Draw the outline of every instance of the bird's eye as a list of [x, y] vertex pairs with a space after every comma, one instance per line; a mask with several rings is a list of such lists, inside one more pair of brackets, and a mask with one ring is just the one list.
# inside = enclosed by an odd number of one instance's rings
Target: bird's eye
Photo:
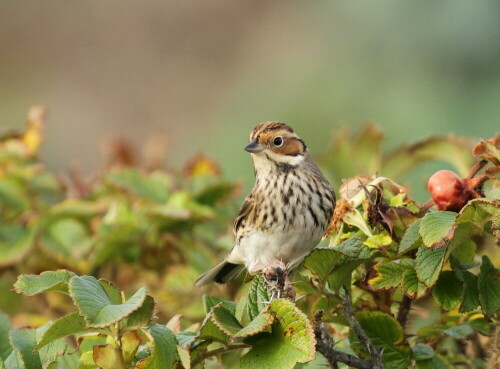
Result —
[[273, 144], [277, 147], [278, 147], [282, 146], [283, 142], [283, 138], [280, 136], [278, 136], [274, 138]]

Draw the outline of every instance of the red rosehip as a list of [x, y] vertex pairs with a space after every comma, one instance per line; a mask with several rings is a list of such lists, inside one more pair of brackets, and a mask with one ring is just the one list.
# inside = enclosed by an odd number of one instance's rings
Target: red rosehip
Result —
[[462, 207], [466, 204], [469, 199], [469, 192], [463, 180], [458, 177], [454, 172], [447, 170], [440, 170], [431, 176], [428, 182], [428, 189], [439, 210], [456, 211], [460, 211]]

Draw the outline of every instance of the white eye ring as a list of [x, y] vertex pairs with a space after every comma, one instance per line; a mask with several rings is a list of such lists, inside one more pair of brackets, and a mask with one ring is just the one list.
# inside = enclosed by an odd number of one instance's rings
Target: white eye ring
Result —
[[284, 141], [282, 137], [283, 136], [276, 136], [273, 141], [274, 146], [276, 147], [280, 147], [282, 146]]

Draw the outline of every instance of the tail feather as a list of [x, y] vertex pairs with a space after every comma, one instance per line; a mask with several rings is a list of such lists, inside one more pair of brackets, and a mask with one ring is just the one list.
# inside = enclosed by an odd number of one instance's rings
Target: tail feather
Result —
[[223, 261], [212, 268], [196, 279], [195, 284], [197, 286], [201, 286], [215, 282], [215, 283], [224, 284], [236, 278], [244, 268], [244, 265], [236, 264], [231, 263], [227, 261]]

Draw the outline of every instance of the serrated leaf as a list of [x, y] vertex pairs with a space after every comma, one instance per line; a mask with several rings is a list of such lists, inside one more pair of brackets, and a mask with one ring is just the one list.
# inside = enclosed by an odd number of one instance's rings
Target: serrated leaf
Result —
[[478, 277], [472, 273], [468, 271], [463, 271], [462, 274], [464, 285], [462, 300], [459, 311], [462, 313], [469, 312], [475, 309], [480, 303], [479, 296], [478, 281]]
[[68, 285], [69, 281], [75, 274], [72, 272], [65, 270], [60, 270], [56, 271], [51, 271], [43, 272], [38, 275], [20, 275], [14, 285], [15, 292], [31, 296], [48, 291], [56, 291], [68, 294]]
[[340, 253], [351, 258], [366, 258], [371, 252], [370, 248], [364, 244], [360, 237], [356, 236], [353, 236], [342, 242], [337, 246], [331, 248]]
[[[382, 359], [386, 369], [394, 369], [407, 368], [410, 363], [410, 350], [406, 343], [403, 330], [400, 324], [390, 315], [376, 311], [364, 311], [356, 314], [356, 316], [361, 326], [373, 344], [377, 349], [382, 350]], [[360, 343], [352, 345], [354, 349], [361, 350]], [[355, 343], [357, 340], [351, 331], [350, 335]]]
[[334, 267], [329, 275], [327, 280], [329, 288], [333, 291], [338, 292], [343, 285], [348, 286], [351, 284], [351, 275], [354, 269], [365, 262], [364, 260], [353, 260], [355, 261], [350, 261]]
[[400, 242], [399, 247], [399, 254], [402, 254], [414, 248], [418, 245], [418, 242], [421, 237], [419, 232], [420, 228], [421, 218], [410, 225], [406, 230]]
[[427, 291], [427, 286], [418, 279], [416, 270], [412, 267], [410, 267], [405, 269], [403, 279], [402, 286], [405, 293], [412, 299], [419, 298], [425, 295]]
[[233, 314], [235, 314], [236, 307], [236, 303], [231, 301], [224, 300], [217, 297], [204, 294], [202, 297], [203, 306], [205, 311], [205, 314], [208, 314], [214, 306], [218, 305], [218, 304], [222, 303], [225, 308]]
[[70, 280], [69, 287], [70, 295], [80, 311], [89, 327], [105, 327], [125, 318], [140, 308], [143, 304], [146, 297], [146, 288], [139, 289], [134, 295], [122, 304], [114, 304], [100, 283], [93, 276], [75, 276]]
[[11, 329], [11, 324], [9, 318], [4, 314], [0, 311], [0, 363], [5, 360], [9, 356], [13, 349], [9, 342], [9, 332]]
[[444, 261], [447, 249], [447, 245], [442, 247], [430, 249], [422, 246], [418, 249], [416, 257], [416, 265], [415, 269], [419, 280], [425, 284], [426, 286], [431, 287], [436, 281], [442, 268]]
[[274, 320], [274, 316], [270, 313], [268, 308], [266, 308], [246, 326], [234, 334], [234, 337], [239, 338], [243, 338], [251, 336], [268, 330], [271, 326]]
[[469, 201], [462, 209], [458, 215], [456, 219], [456, 224], [458, 225], [466, 223], [473, 223], [477, 228], [482, 229], [485, 223], [491, 220], [494, 215], [500, 213], [500, 199], [493, 199], [482, 198]]
[[177, 344], [178, 344], [176, 336], [167, 327], [153, 323], [150, 327], [150, 333], [153, 339], [153, 347], [151, 355], [149, 357], [138, 362], [136, 368], [139, 369], [169, 369], [174, 368], [176, 364], [181, 360], [177, 351]]
[[440, 275], [436, 283], [432, 289], [432, 294], [435, 300], [443, 309], [448, 311], [453, 309], [460, 303], [463, 292], [463, 283], [456, 275], [455, 271], [443, 271]]
[[267, 289], [265, 288], [263, 279], [260, 275], [254, 276], [254, 278], [249, 288], [248, 294], [247, 313], [249, 320], [253, 320], [266, 306], [266, 302], [270, 300]]
[[412, 358], [418, 361], [419, 360], [432, 359], [435, 355], [435, 354], [434, 350], [429, 346], [424, 344], [418, 343], [420, 344], [417, 344], [411, 348], [412, 352]]
[[500, 307], [500, 280], [498, 277], [500, 272], [494, 266], [490, 260], [486, 255], [482, 255], [482, 263], [480, 269], [480, 273], [478, 277], [479, 298], [482, 310], [485, 315], [491, 316], [495, 314]]
[[99, 279], [98, 282], [104, 291], [105, 293], [113, 304], [120, 304], [123, 302], [122, 299], [122, 295], [120, 290], [112, 283], [108, 281], [103, 279]]
[[26, 368], [35, 369], [42, 369], [42, 364], [38, 352], [34, 352], [36, 345], [36, 333], [35, 329], [25, 328], [20, 328], [10, 331], [10, 342], [13, 347], [19, 354], [22, 362]]
[[147, 327], [150, 323], [152, 319], [154, 314], [155, 304], [154, 300], [151, 296], [147, 295], [141, 307], [137, 310], [133, 312], [127, 317], [119, 322], [120, 329], [125, 330], [135, 330]]
[[434, 212], [428, 213], [422, 218], [419, 229], [419, 233], [425, 246], [430, 247], [441, 246], [446, 238], [449, 237], [452, 232], [455, 221], [456, 213], [447, 211], [438, 211]]
[[210, 313], [212, 322], [223, 332], [229, 336], [232, 336], [243, 328], [236, 318], [223, 304], [223, 301], [217, 305], [213, 307]]
[[396, 287], [401, 283], [404, 275], [405, 268], [400, 263], [394, 262], [383, 262], [376, 265], [375, 268], [378, 274], [375, 278], [372, 278], [369, 282], [370, 285], [377, 289], [386, 289]]
[[269, 312], [275, 314], [276, 317], [272, 325], [272, 333], [261, 333], [247, 338], [245, 342], [252, 345], [252, 349], [240, 359], [241, 368], [275, 368], [284, 369], [293, 368], [297, 362], [302, 363], [315, 359], [315, 345], [316, 343], [312, 327], [308, 319], [291, 301], [283, 299], [277, 299], [272, 301], [269, 308]]
[[51, 323], [46, 330], [37, 344], [37, 350], [44, 346], [52, 342], [57, 339], [70, 335], [82, 333], [86, 331], [86, 326], [84, 318], [80, 316], [77, 312], [68, 315], [63, 317]]
[[115, 350], [113, 346], [109, 344], [103, 345], [97, 345], [93, 347], [93, 360], [97, 366], [102, 369], [114, 369], [119, 362], [123, 360], [123, 359], [119, 357], [120, 353]]
[[326, 247], [314, 249], [305, 259], [303, 263], [304, 267], [314, 274], [317, 275], [320, 280], [325, 281], [334, 267], [342, 263], [342, 261], [346, 259], [344, 255], [337, 251], [332, 248]]
[[197, 341], [210, 340], [219, 341], [217, 342], [225, 343], [229, 342], [230, 336], [219, 329], [212, 320], [212, 316], [210, 312], [205, 318], [202, 323], [197, 337]]

